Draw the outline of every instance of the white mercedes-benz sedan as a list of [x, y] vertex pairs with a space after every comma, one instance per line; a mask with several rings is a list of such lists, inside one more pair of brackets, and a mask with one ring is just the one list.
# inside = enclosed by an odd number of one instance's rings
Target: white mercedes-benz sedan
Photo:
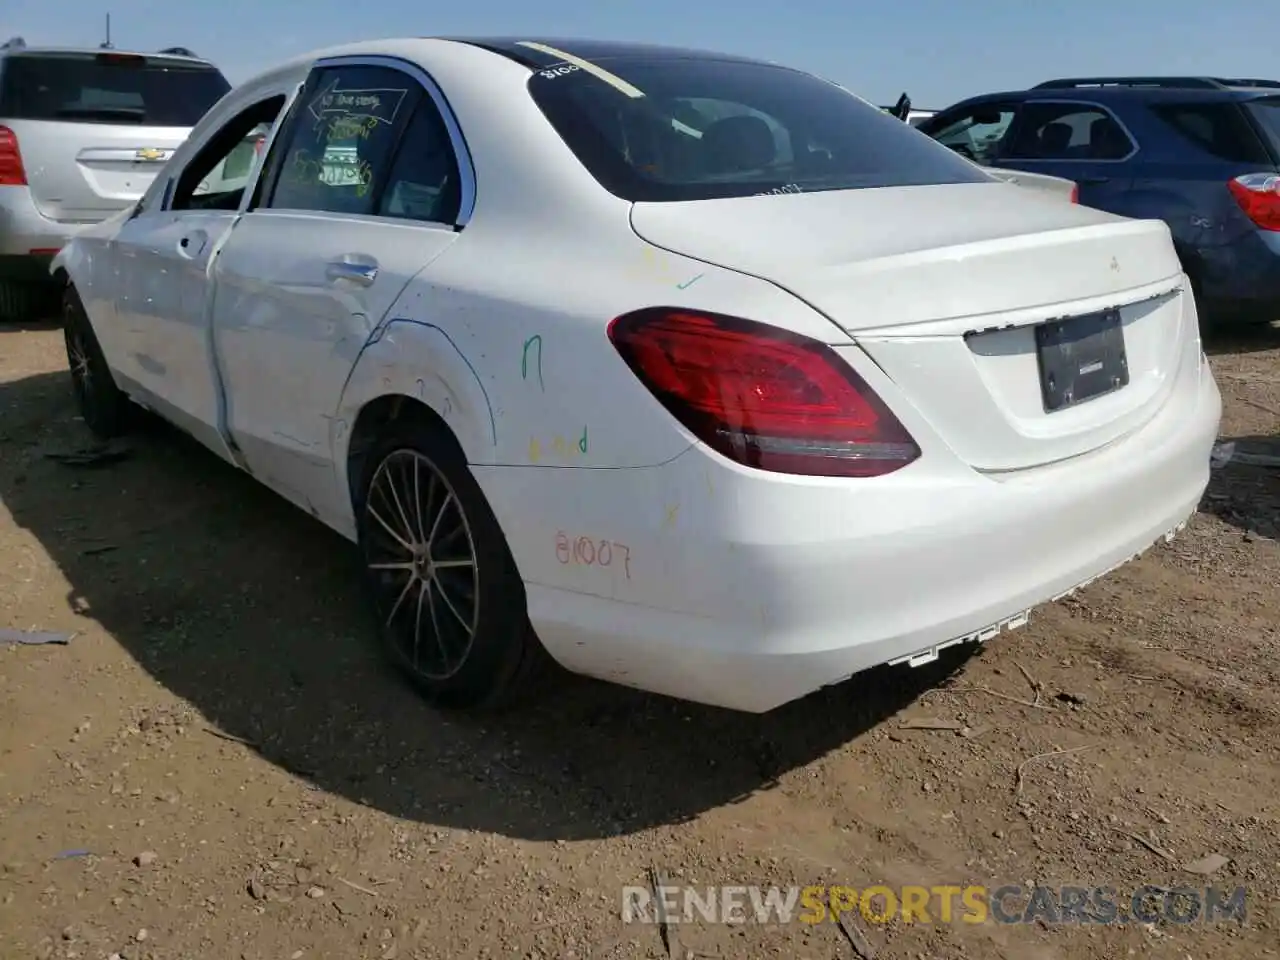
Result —
[[[1204, 491], [1222, 404], [1199, 339], [1196, 306], [1163, 223], [1122, 219], [1005, 183], [832, 83], [793, 69], [731, 56], [624, 44], [511, 38], [391, 40], [353, 44], [294, 60], [231, 91], [200, 123], [136, 207], [78, 236], [57, 256], [72, 382], [87, 426], [103, 437], [122, 430], [129, 402], [151, 409], [358, 545], [389, 656], [437, 703], [458, 707], [494, 706], [529, 686], [544, 653], [571, 671], [695, 701], [759, 713], [878, 664], [925, 664], [949, 644], [984, 641], [1182, 528]], [[232, 177], [222, 164], [260, 123], [268, 132], [254, 160]]]

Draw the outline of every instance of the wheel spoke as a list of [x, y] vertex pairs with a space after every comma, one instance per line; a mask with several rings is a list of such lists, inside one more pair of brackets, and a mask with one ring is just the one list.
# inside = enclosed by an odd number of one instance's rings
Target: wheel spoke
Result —
[[474, 561], [470, 559], [450, 559], [446, 560], [432, 560], [432, 567], [437, 570], [467, 568], [474, 568]]
[[448, 595], [442, 584], [439, 580], [433, 578], [432, 582], [435, 584], [436, 589], [445, 605], [466, 632], [469, 637], [473, 635], [474, 631], [471, 624], [464, 618]]
[[413, 561], [393, 561], [391, 562], [384, 562], [370, 563], [366, 566], [369, 570], [382, 571], [398, 571], [411, 572], [415, 569], [415, 565]]
[[415, 614], [412, 660], [414, 670], [419, 669], [419, 651], [422, 622], [423, 603], [424, 597], [429, 597], [429, 583], [425, 581], [420, 581]]
[[434, 520], [429, 534], [426, 541], [427, 551], [429, 555], [442, 520], [454, 498], [453, 492], [448, 491]]
[[466, 527], [462, 524], [459, 524], [451, 530], [439, 536], [435, 544], [436, 547], [442, 550], [459, 538], [466, 539], [467, 533]]
[[404, 533], [411, 541], [414, 537], [413, 526], [410, 521], [396, 489], [397, 484], [388, 469], [384, 485], [385, 489], [383, 496], [386, 501], [386, 493], [390, 492], [390, 499], [403, 525]]
[[386, 621], [386, 627], [390, 628], [401, 606], [411, 587], [418, 581], [416, 577], [410, 577], [406, 582], [391, 610]]
[[430, 617], [436, 638], [437, 646], [441, 655], [442, 667], [448, 671], [451, 658], [444, 641], [443, 631], [441, 630], [431, 589], [433, 581], [427, 581], [424, 585], [427, 597]]
[[388, 535], [392, 537], [403, 549], [412, 555], [414, 552], [414, 547], [403, 539], [380, 515], [370, 502], [367, 506], [368, 513], [381, 525]]
[[421, 494], [420, 476], [421, 472], [419, 458], [413, 457], [413, 509], [415, 524], [412, 530], [416, 532], [419, 543], [426, 544], [426, 539], [423, 526], [423, 518], [424, 510], [429, 510], [431, 497], [433, 498], [435, 490], [435, 477], [434, 472], [429, 474], [427, 491], [428, 501], [424, 504]]

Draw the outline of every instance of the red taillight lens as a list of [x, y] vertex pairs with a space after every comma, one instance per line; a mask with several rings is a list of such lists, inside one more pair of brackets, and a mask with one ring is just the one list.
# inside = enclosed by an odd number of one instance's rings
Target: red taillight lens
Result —
[[0, 185], [7, 186], [21, 186], [26, 185], [27, 181], [17, 138], [12, 130], [0, 125]]
[[1240, 176], [1228, 182], [1228, 188], [1241, 208], [1253, 223], [1259, 228], [1270, 231], [1280, 231], [1280, 175], [1272, 173], [1257, 173]]
[[921, 451], [903, 426], [859, 376], [826, 344], [754, 321], [672, 308], [649, 308], [616, 318], [609, 326], [609, 338], [633, 372], [675, 418], [701, 440], [735, 462], [774, 472], [821, 476], [871, 477], [894, 472], [918, 458]]
[[1079, 188], [1078, 184], [1073, 184], [1070, 194], [1070, 202], [1074, 204], [1079, 204]]

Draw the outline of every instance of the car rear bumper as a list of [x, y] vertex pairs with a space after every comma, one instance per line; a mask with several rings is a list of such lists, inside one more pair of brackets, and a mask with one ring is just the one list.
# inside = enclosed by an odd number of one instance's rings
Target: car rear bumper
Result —
[[879, 480], [833, 483], [816, 478], [783, 478], [738, 468], [697, 445], [661, 467], [629, 470], [475, 467], [476, 474], [501, 520], [526, 583], [530, 618], [551, 655], [570, 670], [674, 697], [760, 713], [881, 663], [931, 660], [937, 648], [959, 640], [983, 640], [1024, 620], [1029, 610], [1109, 571], [1180, 528], [1194, 511], [1209, 480], [1209, 455], [1217, 433], [1222, 403], [1206, 362], [1199, 355], [1164, 408], [1144, 427], [1101, 450], [1060, 463], [995, 479], [969, 470], [910, 468]]
[[17, 280], [48, 281], [47, 268], [52, 257], [72, 236], [89, 224], [83, 222], [68, 222], [52, 220], [42, 215], [32, 201], [29, 188], [20, 186], [0, 186], [0, 278]]

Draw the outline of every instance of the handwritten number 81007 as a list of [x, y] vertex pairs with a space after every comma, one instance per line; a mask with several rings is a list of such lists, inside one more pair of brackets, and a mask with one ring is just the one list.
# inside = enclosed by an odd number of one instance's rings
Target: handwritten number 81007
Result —
[[583, 536], [572, 539], [562, 531], [556, 534], [556, 554], [560, 564], [610, 567], [621, 565], [625, 578], [630, 580], [630, 553], [628, 545], [608, 540], [598, 540]]

